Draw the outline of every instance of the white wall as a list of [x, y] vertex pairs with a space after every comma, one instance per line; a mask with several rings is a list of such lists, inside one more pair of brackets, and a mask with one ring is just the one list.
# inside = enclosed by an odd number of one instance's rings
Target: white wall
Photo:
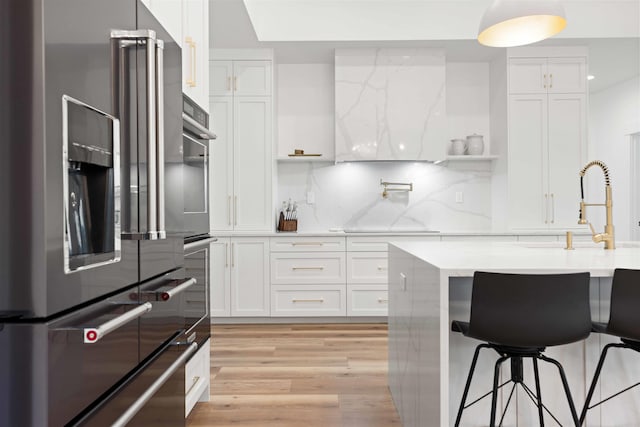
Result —
[[[289, 198], [299, 203], [299, 231], [326, 230], [333, 227], [395, 229], [419, 229], [424, 228], [446, 231], [468, 230], [487, 231], [491, 229], [491, 164], [483, 162], [442, 165], [406, 162], [396, 163], [358, 163], [333, 165], [329, 163], [278, 163], [278, 203]], [[284, 157], [295, 148], [303, 148], [307, 153], [316, 152], [333, 157], [334, 147], [334, 64], [279, 64], [277, 70], [278, 157]], [[449, 138], [462, 137], [476, 133], [484, 136], [486, 154], [491, 141], [489, 121], [489, 63], [454, 62], [446, 64], [446, 84]], [[396, 194], [383, 200], [380, 179], [414, 183], [414, 192]], [[315, 204], [306, 204], [307, 192], [314, 192]], [[463, 203], [456, 203], [457, 192], [462, 193]]]
[[[610, 170], [613, 202], [614, 223], [617, 240], [630, 240], [631, 208], [631, 178], [630, 133], [640, 132], [640, 75], [634, 78], [590, 95], [589, 128], [589, 154], [590, 160], [599, 159], [606, 163]], [[600, 189], [603, 185], [601, 172], [589, 170], [589, 193], [586, 197], [587, 201], [599, 203], [604, 199], [603, 193]], [[602, 229], [604, 218], [601, 208], [590, 208], [588, 219], [593, 221], [596, 230]]]
[[334, 158], [334, 107], [335, 103], [334, 86], [334, 64], [278, 64], [277, 69], [277, 131], [278, 157], [285, 157], [296, 149], [302, 149], [307, 153], [320, 153], [329, 158]]

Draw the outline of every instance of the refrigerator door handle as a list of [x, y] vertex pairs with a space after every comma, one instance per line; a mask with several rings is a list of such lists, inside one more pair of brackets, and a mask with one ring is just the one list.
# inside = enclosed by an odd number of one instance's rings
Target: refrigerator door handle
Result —
[[164, 173], [164, 87], [163, 60], [164, 42], [156, 38], [156, 32], [152, 30], [113, 30], [110, 38], [121, 41], [119, 45], [122, 49], [134, 46], [145, 45], [147, 66], [146, 70], [147, 90], [146, 96], [147, 112], [147, 185], [148, 190], [147, 201], [147, 232], [123, 233], [122, 238], [129, 240], [158, 240], [166, 238], [165, 222]]
[[96, 343], [105, 336], [132, 321], [151, 311], [153, 306], [149, 301], [143, 304], [94, 328], [84, 328], [83, 331], [84, 344], [92, 344]]
[[178, 357], [165, 372], [156, 379], [152, 384], [112, 425], [112, 427], [123, 427], [127, 425], [144, 406], [174, 373], [183, 366], [191, 355], [196, 352], [198, 348], [198, 344], [194, 342], [187, 347], [183, 354]]
[[197, 282], [196, 278], [191, 278], [183, 280], [182, 282], [178, 281], [179, 284], [170, 290], [166, 291], [160, 293], [160, 300], [165, 301], [169, 301], [173, 297], [188, 289], [190, 287], [196, 284]]

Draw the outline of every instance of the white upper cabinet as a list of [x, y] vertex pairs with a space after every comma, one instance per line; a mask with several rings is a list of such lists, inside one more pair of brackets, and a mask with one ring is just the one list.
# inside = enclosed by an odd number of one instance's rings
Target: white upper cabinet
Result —
[[212, 203], [211, 230], [216, 231], [272, 231], [274, 226], [274, 214], [272, 210], [272, 175], [273, 151], [272, 142], [273, 124], [272, 101], [271, 92], [271, 61], [263, 60], [212, 60], [211, 65], [211, 128], [219, 137], [213, 144], [211, 196]]
[[[587, 125], [586, 56], [551, 56], [557, 53], [551, 48], [548, 56], [532, 58], [528, 57], [508, 58], [508, 86], [508, 188], [509, 224], [511, 229], [581, 229], [577, 224], [577, 211], [579, 204], [579, 187], [578, 172], [586, 161], [587, 135]], [[528, 52], [522, 49], [517, 52]]]
[[378, 160], [440, 160], [446, 156], [446, 142], [448, 138], [446, 111], [445, 72], [445, 52], [438, 49], [373, 49], [337, 49], [335, 55], [335, 149], [336, 161]]
[[182, 82], [183, 92], [205, 110], [209, 111], [209, 76], [208, 67], [209, 43], [208, 12], [209, 4], [207, 0], [182, 0], [182, 16], [183, 20], [182, 35], [182, 46], [183, 78]]
[[509, 63], [510, 70], [509, 75], [509, 89], [511, 94], [556, 93], [584, 93], [586, 89], [586, 57], [544, 57], [542, 58], [512, 58]]
[[272, 68], [271, 61], [259, 60], [238, 60], [234, 61], [220, 60], [211, 61], [210, 83], [212, 96], [271, 96], [272, 92]]
[[178, 0], [147, 0], [143, 2], [150, 10], [156, 18], [162, 24], [179, 46], [182, 46], [182, 1]]
[[143, 2], [174, 39], [182, 49], [182, 91], [208, 112], [209, 108], [209, 80], [208, 71], [209, 63], [208, 59], [209, 53], [209, 0], [144, 0]]

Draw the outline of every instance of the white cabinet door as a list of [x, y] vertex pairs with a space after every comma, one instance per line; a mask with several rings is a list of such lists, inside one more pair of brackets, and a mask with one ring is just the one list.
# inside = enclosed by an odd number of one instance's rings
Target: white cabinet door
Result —
[[183, 92], [197, 103], [204, 109], [208, 109], [208, 101], [209, 93], [208, 86], [209, 82], [208, 67], [208, 2], [204, 0], [182, 0], [183, 8], [182, 14], [183, 18], [183, 44], [182, 56], [183, 66]]
[[514, 94], [525, 94], [546, 93], [548, 81], [547, 70], [547, 58], [513, 58], [509, 60], [509, 93]]
[[210, 263], [211, 267], [210, 276], [210, 309], [212, 317], [229, 317], [231, 314], [231, 287], [230, 282], [231, 278], [230, 273], [230, 238], [222, 238], [210, 245], [211, 249], [210, 253], [211, 257]]
[[586, 89], [586, 57], [571, 57], [569, 58], [549, 58], [547, 67], [548, 79], [548, 93], [585, 93]]
[[264, 231], [273, 229], [272, 194], [271, 184], [272, 178], [272, 114], [271, 97], [234, 97], [234, 196], [233, 203], [234, 217], [233, 222], [235, 230]]
[[233, 66], [233, 87], [235, 96], [270, 96], [272, 92], [271, 85], [272, 80], [271, 61], [234, 61]]
[[234, 134], [233, 125], [233, 97], [212, 97], [210, 101], [211, 119], [210, 129], [217, 135], [217, 139], [212, 142], [211, 159], [210, 189], [211, 211], [210, 226], [212, 230], [221, 231], [233, 230], [233, 138]]
[[580, 195], [578, 172], [586, 162], [586, 140], [587, 136], [586, 115], [586, 99], [584, 94], [549, 94], [548, 99], [548, 158], [550, 215], [549, 222], [551, 228], [579, 228], [577, 224]]
[[228, 61], [216, 60], [214, 61], [210, 61], [210, 94], [213, 96], [233, 96], [233, 61]]
[[183, 46], [182, 41], [182, 29], [183, 25], [182, 14], [182, 2], [175, 0], [147, 0], [145, 3], [154, 15], [171, 36], [178, 44], [179, 46]]
[[269, 239], [243, 238], [231, 238], [231, 315], [241, 317], [270, 316], [269, 254]]
[[547, 135], [547, 95], [509, 95], [509, 148], [508, 171], [509, 215], [511, 228], [535, 228], [546, 227], [545, 221], [548, 222], [548, 195], [546, 151]]

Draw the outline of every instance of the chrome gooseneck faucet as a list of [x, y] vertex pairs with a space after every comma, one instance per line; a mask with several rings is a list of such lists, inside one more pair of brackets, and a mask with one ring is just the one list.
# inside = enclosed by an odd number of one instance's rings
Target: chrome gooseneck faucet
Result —
[[[604, 249], [615, 249], [615, 245], [614, 228], [612, 218], [612, 191], [610, 183], [609, 172], [608, 167], [602, 161], [596, 160], [588, 163], [579, 173], [580, 177], [581, 197], [580, 207], [579, 224], [588, 224], [592, 233], [592, 238], [595, 243], [604, 242]], [[603, 172], [605, 180], [605, 204], [584, 203], [584, 194], [583, 179], [586, 171], [593, 166], [599, 166]], [[606, 209], [606, 221], [604, 233], [596, 233], [591, 223], [586, 220], [586, 206], [604, 206]]]

